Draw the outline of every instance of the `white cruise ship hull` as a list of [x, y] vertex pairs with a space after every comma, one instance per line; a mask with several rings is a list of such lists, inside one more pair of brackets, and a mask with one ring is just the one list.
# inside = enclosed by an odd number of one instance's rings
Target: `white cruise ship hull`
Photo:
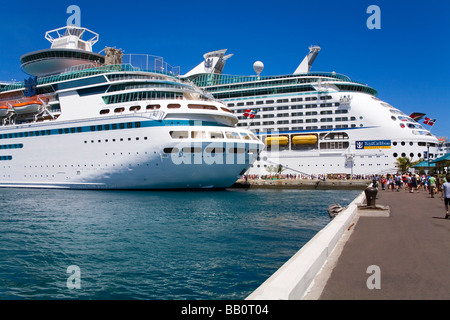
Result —
[[[193, 188], [225, 188], [231, 186], [249, 167], [256, 160], [256, 151], [259, 145], [257, 141], [249, 142], [226, 140], [176, 141], [170, 138], [169, 131], [174, 130], [174, 126], [163, 126], [163, 122], [136, 116], [93, 121], [71, 122], [48, 125], [23, 126], [4, 130], [0, 144], [8, 147], [2, 151], [2, 172], [0, 178], [0, 187], [60, 188], [81, 189], [170, 189]], [[113, 123], [124, 123], [125, 129], [105, 130], [105, 123], [111, 128]], [[211, 153], [209, 149], [220, 145], [224, 150], [222, 154]], [[92, 126], [102, 126], [102, 131], [85, 131]], [[224, 131], [223, 127], [208, 126], [209, 130]], [[194, 130], [188, 126], [176, 126], [177, 130]], [[125, 128], [128, 123], [132, 124], [139, 123], [139, 127]], [[235, 148], [242, 150], [240, 154], [232, 153]], [[26, 133], [34, 132], [33, 136], [22, 137]], [[169, 153], [174, 149], [179, 151], [175, 153]], [[12, 134], [11, 138], [4, 136]]]

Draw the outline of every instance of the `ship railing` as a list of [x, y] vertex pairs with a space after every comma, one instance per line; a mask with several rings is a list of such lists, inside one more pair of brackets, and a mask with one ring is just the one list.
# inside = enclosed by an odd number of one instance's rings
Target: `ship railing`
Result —
[[[79, 70], [73, 70], [60, 74], [54, 75], [38, 78], [37, 85], [47, 84], [57, 82], [95, 75], [115, 72], [128, 71], [137, 71], [157, 73], [167, 75], [174, 77], [178, 77], [171, 71], [167, 72], [167, 67], [163, 68], [154, 69], [144, 69], [136, 67], [130, 64], [124, 63], [126, 64], [107, 65], [91, 68]], [[20, 82], [16, 82], [8, 84], [3, 88], [0, 88], [0, 92], [15, 90], [19, 89], [24, 88], [24, 81]]]
[[147, 54], [124, 54], [122, 57], [122, 64], [128, 64], [136, 68], [143, 70], [151, 70], [158, 71], [178, 77], [180, 74], [180, 66], [174, 67], [164, 61], [163, 57], [155, 56]]

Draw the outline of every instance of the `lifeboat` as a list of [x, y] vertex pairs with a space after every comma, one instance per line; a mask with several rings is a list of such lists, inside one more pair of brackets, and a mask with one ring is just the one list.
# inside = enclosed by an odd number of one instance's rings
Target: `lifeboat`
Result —
[[303, 145], [316, 144], [318, 139], [316, 135], [297, 135], [292, 138], [292, 143], [295, 145]]
[[8, 106], [4, 105], [0, 105], [0, 117], [5, 117], [8, 113], [10, 110]]
[[12, 106], [15, 112], [18, 114], [34, 113], [38, 111], [41, 108], [42, 104], [41, 102], [37, 101], [26, 101], [28, 102], [24, 102], [15, 104]]
[[266, 140], [266, 144], [267, 146], [274, 145], [286, 145], [290, 142], [289, 141], [288, 137], [284, 136], [273, 136], [271, 137], [267, 137]]

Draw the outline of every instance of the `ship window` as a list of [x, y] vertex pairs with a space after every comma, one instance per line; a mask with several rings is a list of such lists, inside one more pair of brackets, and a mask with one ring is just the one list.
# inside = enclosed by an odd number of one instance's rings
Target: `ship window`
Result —
[[223, 139], [224, 137], [222, 132], [210, 132], [211, 139]]
[[240, 135], [236, 132], [232, 132], [226, 131], [225, 133], [227, 138], [230, 139], [241, 139]]
[[202, 148], [198, 147], [185, 147], [182, 149], [183, 153], [200, 153], [202, 152]]
[[206, 132], [204, 131], [192, 131], [191, 134], [191, 138], [196, 139], [202, 139], [206, 138]]
[[125, 108], [121, 107], [117, 108], [115, 108], [114, 111], [115, 113], [119, 113], [124, 112]]
[[246, 102], [246, 105], [254, 105], [254, 102]]
[[147, 105], [146, 108], [148, 110], [153, 110], [160, 109], [160, 105], [158, 104], [155, 104], [151, 105]]
[[391, 118], [394, 122], [395, 121], [398, 119], [394, 116], [391, 116]]
[[398, 157], [398, 154], [397, 153], [393, 153], [394, 158], [395, 157]]
[[193, 104], [189, 104], [188, 107], [190, 109], [195, 109], [212, 110], [218, 110], [217, 107], [210, 105], [201, 105]]
[[137, 105], [139, 106], [133, 106], [129, 108], [129, 111], [139, 111], [141, 108], [141, 106]]
[[131, 122], [127, 123], [127, 128], [133, 128], [133, 124], [134, 123]]
[[250, 140], [250, 138], [248, 134], [243, 132], [241, 132], [241, 136], [242, 136], [244, 140]]
[[214, 154], [217, 153], [224, 153], [225, 151], [225, 149], [220, 147], [216, 147], [212, 148], [213, 147], [207, 147], [206, 149], [205, 147], [205, 152], [208, 153]]
[[167, 108], [172, 109], [180, 108], [182, 106], [179, 104], [169, 104], [167, 107]]
[[233, 113], [232, 111], [224, 107], [221, 107], [222, 110], [226, 112]]
[[102, 115], [107, 114], [111, 111], [108, 109], [104, 109], [100, 111], [101, 116]]
[[243, 153], [245, 152], [245, 148], [230, 148], [229, 151], [229, 153]]
[[179, 151], [179, 149], [177, 148], [164, 148], [164, 153], [178, 153]]

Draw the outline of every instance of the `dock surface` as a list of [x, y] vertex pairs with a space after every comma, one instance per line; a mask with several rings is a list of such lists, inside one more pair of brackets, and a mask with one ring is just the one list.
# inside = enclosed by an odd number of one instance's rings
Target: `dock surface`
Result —
[[389, 206], [390, 210], [389, 217], [374, 217], [360, 216], [353, 228], [320, 295], [319, 300], [376, 300], [380, 299], [397, 300], [409, 300], [450, 299], [450, 220], [444, 218], [446, 213], [444, 203], [438, 194], [433, 198], [425, 191], [411, 193], [405, 190], [399, 192], [385, 191], [379, 189], [377, 196], [376, 205]]

